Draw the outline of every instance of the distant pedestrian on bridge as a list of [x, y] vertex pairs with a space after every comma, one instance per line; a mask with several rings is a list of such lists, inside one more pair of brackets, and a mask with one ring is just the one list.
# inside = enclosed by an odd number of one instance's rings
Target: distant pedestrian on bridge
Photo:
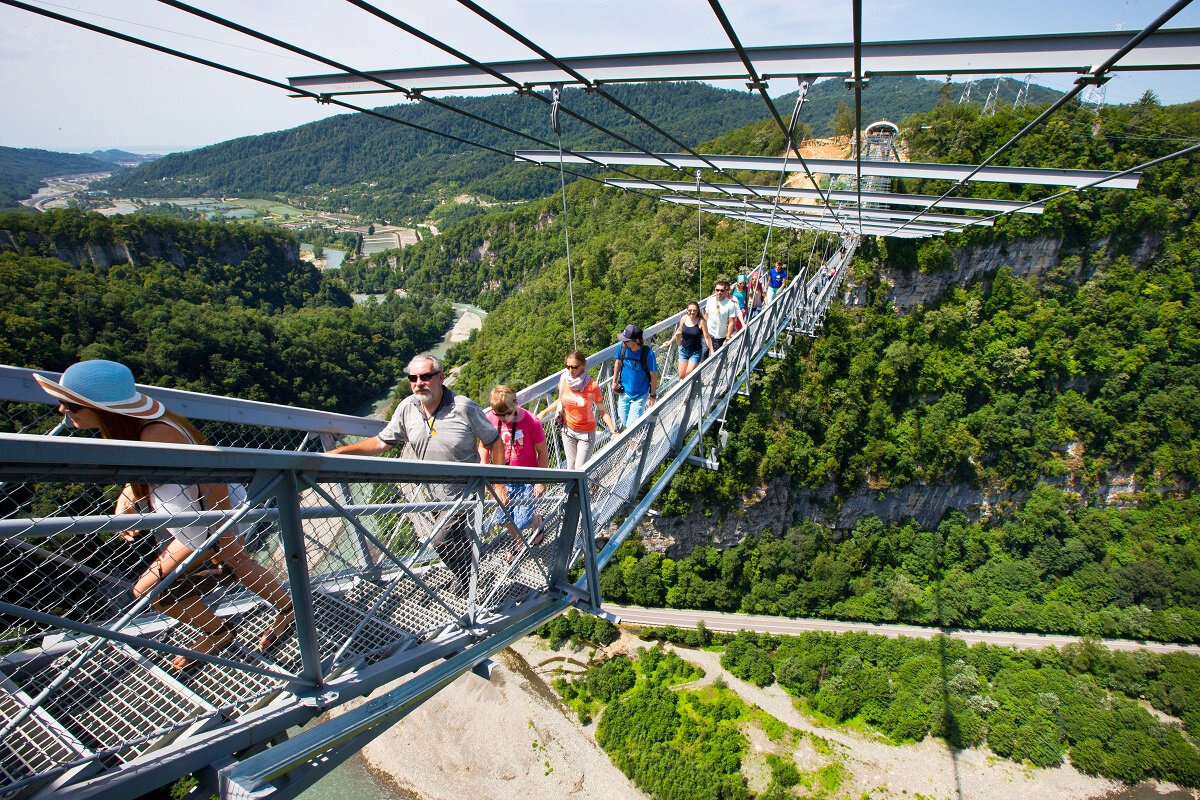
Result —
[[730, 296], [730, 286], [728, 281], [721, 279], [714, 284], [714, 295], [709, 297], [704, 307], [703, 317], [709, 338], [709, 352], [714, 353], [721, 348], [727, 339], [733, 335], [735, 329], [734, 325], [739, 310], [737, 302]]
[[786, 268], [781, 259], [776, 259], [773, 267], [767, 275], [767, 285], [765, 302], [769, 304], [775, 297], [786, 285], [788, 280]]
[[[486, 414], [487, 418], [499, 431], [503, 445], [504, 463], [510, 466], [539, 467], [544, 469], [548, 467], [548, 453], [545, 432], [539, 420], [530, 412], [518, 405], [514, 389], [502, 384], [493, 388], [489, 397], [490, 410]], [[515, 549], [509, 558], [510, 562], [526, 546], [519, 531], [532, 527], [533, 533], [529, 542], [529, 547], [537, 547], [544, 538], [542, 530], [543, 516], [531, 502], [545, 494], [545, 484], [509, 483], [503, 485], [503, 497], [499, 498], [507, 505], [496, 514], [496, 524], [502, 524], [514, 541]], [[479, 448], [481, 460], [486, 464], [490, 459], [490, 449], [481, 444]]]
[[[209, 441], [187, 419], [166, 409], [160, 402], [138, 391], [131, 370], [121, 363], [99, 359], [73, 363], [57, 382], [38, 373], [34, 376], [44, 390], [60, 401], [59, 409], [76, 429], [98, 429], [105, 439], [206, 446]], [[285, 635], [295, 620], [290, 597], [278, 580], [247, 553], [239, 531], [233, 526], [207, 547], [212, 556], [195, 560], [187, 571], [194, 574], [211, 561], [228, 568], [239, 581], [276, 608], [275, 617], [258, 644], [261, 651], [269, 649]], [[115, 514], [135, 514], [146, 508], [160, 514], [232, 509], [230, 486], [222, 482], [193, 485], [169, 484], [127, 484], [116, 499]], [[206, 655], [219, 652], [234, 643], [237, 634], [204, 602], [188, 574], [178, 576], [153, 601], [153, 607], [199, 630], [203, 636], [190, 646], [195, 652]], [[132, 589], [135, 598], [144, 597], [178, 569], [196, 550], [203, 548], [217, 527], [196, 524], [166, 529], [172, 537], [147, 571], [138, 578]], [[170, 663], [176, 671], [194, 666], [195, 660], [180, 655]], [[127, 529], [120, 536], [131, 542], [141, 531]]]
[[595, 445], [598, 417], [603, 419], [607, 429], [615, 435], [617, 429], [605, 405], [602, 390], [588, 373], [586, 356], [582, 350], [573, 350], [565, 358], [565, 369], [559, 380], [559, 398], [538, 414], [539, 420], [558, 413], [561, 423], [561, 436], [565, 460], [563, 466], [567, 469], [582, 469], [589, 459]]
[[749, 274], [747, 279], [748, 301], [746, 309], [746, 317], [749, 321], [760, 311], [765, 301], [764, 289], [765, 274], [760, 264]]
[[[387, 426], [377, 435], [328, 451], [332, 454], [376, 456], [399, 444], [405, 444], [405, 454], [418, 460], [479, 464], [478, 443], [488, 450], [491, 464], [504, 464], [504, 445], [499, 433], [477, 403], [444, 387], [443, 363], [433, 356], [417, 356], [410, 361], [406, 372], [414, 393], [400, 402]], [[454, 576], [450, 591], [461, 595], [469, 589], [473, 559], [470, 537], [471, 509], [461, 506], [438, 515], [420, 511], [409, 515], [421, 539], [432, 537], [433, 548]], [[449, 502], [463, 498], [466, 482], [422, 484], [432, 501]]]
[[671, 343], [679, 341], [678, 378], [684, 378], [697, 367], [702, 359], [705, 346], [711, 351], [713, 347], [707, 328], [701, 315], [699, 304], [693, 301], [688, 303], [685, 313], [680, 319]]

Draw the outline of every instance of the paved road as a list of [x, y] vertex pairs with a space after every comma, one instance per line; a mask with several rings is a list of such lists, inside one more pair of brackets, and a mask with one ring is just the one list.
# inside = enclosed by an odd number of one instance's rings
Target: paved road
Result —
[[[761, 633], [796, 635], [805, 631], [823, 631], [835, 633], [866, 632], [896, 638], [902, 636], [928, 639], [941, 632], [970, 643], [983, 642], [1000, 646], [1013, 646], [1020, 649], [1037, 649], [1052, 645], [1059, 647], [1079, 641], [1078, 637], [1061, 635], [950, 629], [894, 624], [883, 624], [812, 619], [798, 619], [772, 616], [669, 609], [655, 609], [605, 604], [602, 609], [619, 617], [623, 623], [650, 626], [673, 625], [682, 628], [692, 628], [702, 619], [709, 630], [727, 632], [745, 629]], [[1102, 644], [1112, 650], [1130, 650], [1145, 649], [1159, 653], [1181, 651], [1200, 655], [1200, 646], [1196, 646], [1114, 639], [1100, 639]]]

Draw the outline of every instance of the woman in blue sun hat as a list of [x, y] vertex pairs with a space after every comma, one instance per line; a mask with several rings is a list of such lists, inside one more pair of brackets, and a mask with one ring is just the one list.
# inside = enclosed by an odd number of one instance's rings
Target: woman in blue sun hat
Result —
[[[33, 375], [45, 391], [60, 402], [58, 408], [76, 429], [96, 429], [107, 439], [174, 444], [207, 445], [207, 439], [189, 421], [137, 389], [132, 372], [124, 364], [98, 359], [79, 362], [69, 367], [57, 381], [41, 373]], [[240, 582], [270, 603], [277, 613], [258, 644], [265, 651], [281, 639], [295, 622], [290, 597], [278, 580], [247, 553], [240, 536], [230, 529], [212, 547], [212, 557], [196, 559], [189, 570], [194, 570], [213, 559], [229, 568]], [[195, 484], [126, 484], [117, 499], [116, 514], [138, 513], [139, 504], [156, 511], [170, 513], [230, 509], [230, 493], [227, 483]], [[179, 577], [153, 601], [155, 608], [200, 630], [201, 638], [190, 646], [200, 654], [214, 654], [232, 645], [237, 636], [201, 598], [184, 575]], [[150, 568], [137, 579], [132, 590], [135, 598], [144, 597], [210, 538], [210, 526], [192, 525], [167, 529], [172, 537]], [[196, 661], [179, 655], [171, 663], [178, 671], [192, 666]], [[131, 542], [141, 531], [125, 530], [120, 536]]]

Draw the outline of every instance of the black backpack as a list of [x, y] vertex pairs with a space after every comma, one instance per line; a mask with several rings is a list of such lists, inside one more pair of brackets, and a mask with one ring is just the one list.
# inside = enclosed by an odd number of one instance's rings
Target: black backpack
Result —
[[[614, 375], [615, 381], [614, 391], [618, 394], [622, 394], [624, 390], [622, 380], [623, 365], [626, 359], [625, 357], [629, 351], [623, 342], [619, 347], [617, 353], [617, 369]], [[643, 343], [639, 351], [640, 361], [641, 366], [644, 373], [649, 374], [647, 363], [648, 353], [649, 347]]]

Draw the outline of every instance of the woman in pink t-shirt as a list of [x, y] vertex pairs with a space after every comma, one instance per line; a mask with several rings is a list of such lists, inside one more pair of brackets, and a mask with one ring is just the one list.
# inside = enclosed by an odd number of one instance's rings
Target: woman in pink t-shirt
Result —
[[[548, 468], [548, 454], [544, 429], [534, 415], [517, 404], [515, 392], [507, 385], [497, 385], [491, 392], [489, 400], [490, 408], [485, 417], [498, 429], [504, 447], [505, 465]], [[504, 525], [514, 541], [515, 549], [509, 558], [510, 562], [524, 545], [520, 531], [533, 526], [534, 532], [528, 544], [533, 548], [543, 541], [543, 516], [530, 501], [545, 494], [544, 484], [504, 484], [505, 496], [501, 498], [507, 505], [497, 513], [496, 522]], [[490, 463], [490, 449], [480, 445], [481, 463]], [[526, 502], [513, 504], [514, 500]]]
[[595, 444], [598, 416], [602, 417], [608, 429], [615, 432], [616, 428], [604, 403], [601, 389], [588, 374], [586, 355], [580, 350], [574, 350], [566, 356], [564, 373], [559, 379], [559, 398], [537, 415], [540, 420], [560, 410], [563, 416], [562, 440], [567, 469], [582, 469], [589, 459]]

